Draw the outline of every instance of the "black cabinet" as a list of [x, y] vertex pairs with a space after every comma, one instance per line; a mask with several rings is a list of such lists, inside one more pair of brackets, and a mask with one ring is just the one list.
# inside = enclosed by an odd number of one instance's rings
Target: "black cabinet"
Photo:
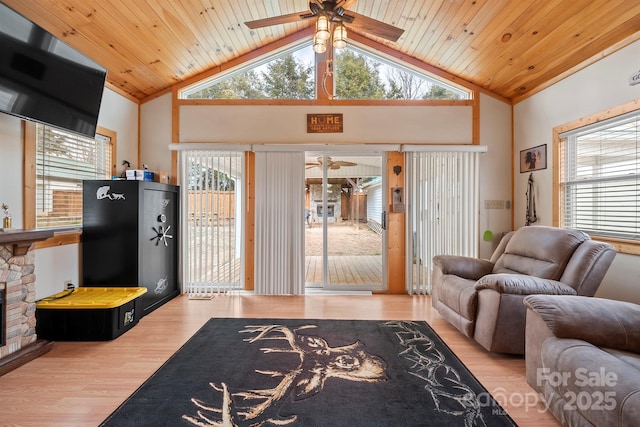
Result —
[[82, 282], [82, 286], [97, 287], [131, 287], [144, 286], [149, 290], [141, 297], [144, 313], [148, 313], [179, 294], [178, 269], [179, 239], [179, 186], [151, 182], [126, 180], [93, 180], [83, 182]]

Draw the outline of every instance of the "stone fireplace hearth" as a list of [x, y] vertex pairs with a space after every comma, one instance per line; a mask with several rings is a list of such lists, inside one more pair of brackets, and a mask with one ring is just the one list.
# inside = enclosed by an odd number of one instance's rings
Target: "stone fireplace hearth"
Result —
[[52, 231], [33, 231], [18, 230], [0, 232], [0, 297], [2, 301], [0, 311], [0, 376], [37, 357], [50, 349], [50, 343], [38, 339], [36, 333], [36, 319], [35, 312], [36, 308], [35, 291], [35, 253], [33, 249], [33, 243], [54, 236]]

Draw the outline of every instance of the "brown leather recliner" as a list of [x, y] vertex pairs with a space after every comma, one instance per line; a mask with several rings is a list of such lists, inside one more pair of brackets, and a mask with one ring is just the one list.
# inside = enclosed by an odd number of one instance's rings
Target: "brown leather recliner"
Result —
[[524, 299], [527, 310], [526, 335], [526, 371], [528, 384], [544, 398], [546, 406], [564, 426], [597, 426], [638, 427], [640, 418], [640, 305], [627, 302], [597, 298], [539, 295], [532, 295]]
[[443, 317], [465, 335], [472, 338], [489, 351], [504, 353], [524, 354], [526, 308], [523, 301], [527, 295], [536, 294], [593, 296], [616, 255], [615, 249], [607, 243], [593, 241], [586, 233], [575, 230], [543, 226], [527, 226], [506, 234], [489, 260], [447, 255], [440, 255], [433, 258], [432, 288], [432, 305]]

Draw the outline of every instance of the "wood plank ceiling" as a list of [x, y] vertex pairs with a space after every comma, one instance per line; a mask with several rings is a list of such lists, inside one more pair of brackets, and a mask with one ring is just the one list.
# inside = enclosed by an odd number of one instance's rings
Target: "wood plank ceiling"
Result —
[[[350, 2], [349, 10], [405, 29], [404, 33], [395, 44], [363, 33], [363, 36], [450, 73], [493, 93], [516, 102], [578, 67], [595, 55], [610, 52], [640, 38], [640, 0], [359, 0]], [[250, 31], [243, 23], [247, 21], [308, 10], [310, 5], [304, 0], [16, 0], [0, 0], [109, 69], [108, 81], [125, 93], [142, 100], [196, 75], [312, 25], [313, 19]], [[630, 73], [640, 65], [630, 64]]]

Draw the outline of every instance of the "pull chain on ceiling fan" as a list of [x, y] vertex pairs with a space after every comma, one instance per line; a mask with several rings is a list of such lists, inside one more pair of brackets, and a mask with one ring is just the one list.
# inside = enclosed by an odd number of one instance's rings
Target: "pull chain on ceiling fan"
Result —
[[395, 43], [404, 32], [404, 30], [381, 21], [350, 11], [345, 9], [358, 0], [341, 0], [337, 1], [331, 0], [314, 0], [309, 3], [309, 12], [301, 12], [244, 22], [248, 28], [253, 29], [262, 28], [274, 25], [297, 22], [312, 18], [316, 18], [316, 32], [314, 36], [314, 51], [319, 54], [326, 51], [328, 42], [331, 37], [331, 25], [334, 25], [332, 46], [337, 49], [345, 47], [347, 38], [347, 28], [352, 29], [391, 41]]

